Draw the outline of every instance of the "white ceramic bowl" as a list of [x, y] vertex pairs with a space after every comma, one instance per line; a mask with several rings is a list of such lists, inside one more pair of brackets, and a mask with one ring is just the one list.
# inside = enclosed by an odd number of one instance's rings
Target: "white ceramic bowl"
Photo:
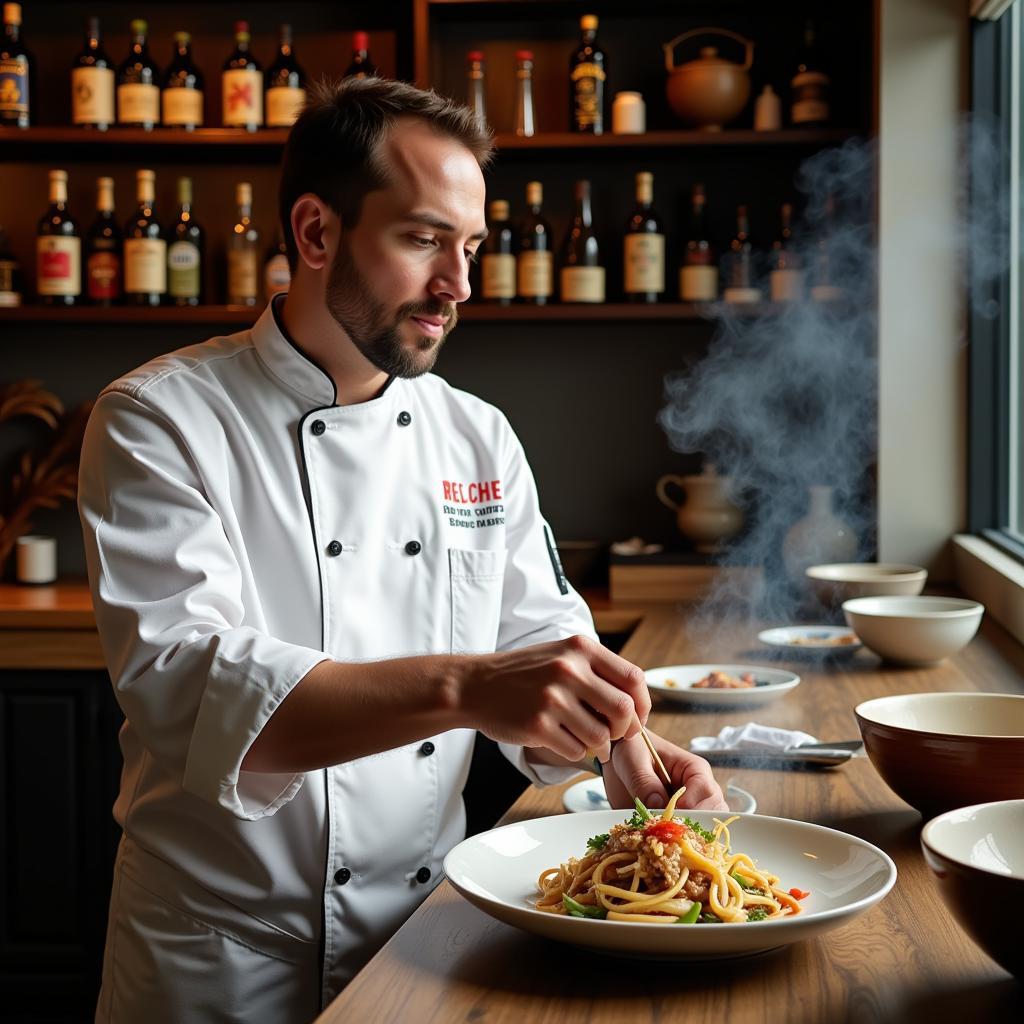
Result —
[[[766, 704], [782, 696], [800, 684], [800, 677], [790, 671], [753, 665], [715, 664], [665, 666], [644, 671], [650, 692], [668, 700], [701, 707], [748, 707]], [[753, 674], [756, 685], [752, 687], [731, 689], [705, 688], [694, 689], [693, 684], [708, 676], [712, 671], [719, 671], [738, 678], [747, 673]]]
[[842, 606], [847, 622], [866, 646], [884, 658], [898, 662], [913, 664], [925, 664], [939, 661], [963, 648], [976, 635], [984, 610], [984, 606], [975, 601], [957, 598], [925, 596], [883, 596], [858, 598], [845, 601]]
[[846, 600], [860, 597], [920, 594], [927, 579], [927, 570], [919, 566], [889, 563], [841, 563], [814, 565], [805, 570], [811, 589], [822, 601], [831, 606], [837, 606]]
[[[447, 878], [466, 899], [493, 918], [538, 935], [575, 945], [650, 959], [683, 959], [706, 960], [749, 955], [810, 938], [848, 922], [881, 900], [896, 881], [896, 866], [884, 852], [858, 837], [810, 823], [760, 815], [743, 816], [729, 828], [734, 850], [748, 852], [762, 869], [779, 875], [783, 888], [798, 887], [810, 892], [797, 916], [755, 923], [678, 926], [581, 919], [535, 910], [536, 882], [542, 871], [585, 853], [587, 838], [605, 832], [628, 816], [622, 809], [559, 815], [507, 825], [466, 839], [448, 854], [443, 864]], [[687, 810], [685, 814], [709, 829], [721, 812]]]
[[969, 692], [940, 692], [893, 695], [862, 702], [854, 711], [869, 759], [882, 778], [899, 796], [927, 815], [984, 801], [1024, 798], [1024, 695]]
[[921, 832], [921, 843], [925, 859], [932, 871], [939, 890], [953, 917], [985, 952], [1016, 977], [1024, 981], [1024, 943], [1020, 938], [1017, 925], [1024, 916], [1024, 798], [969, 806], [950, 811], [930, 821]]

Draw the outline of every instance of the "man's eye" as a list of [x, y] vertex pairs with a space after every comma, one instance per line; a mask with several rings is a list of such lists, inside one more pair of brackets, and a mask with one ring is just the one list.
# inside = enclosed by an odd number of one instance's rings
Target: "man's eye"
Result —
[[423, 249], [430, 248], [435, 244], [435, 240], [432, 238], [421, 236], [410, 236], [414, 244]]

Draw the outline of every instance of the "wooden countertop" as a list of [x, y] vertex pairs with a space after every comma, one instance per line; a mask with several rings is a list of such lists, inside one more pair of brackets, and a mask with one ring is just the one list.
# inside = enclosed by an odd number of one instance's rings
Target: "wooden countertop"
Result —
[[[706, 963], [658, 963], [614, 958], [543, 940], [491, 919], [463, 899], [444, 881], [318, 1019], [319, 1024], [367, 1020], [405, 1020], [428, 1024], [483, 1020], [490, 1024], [635, 1024], [667, 1021], [802, 1022], [1024, 1019], [1024, 990], [973, 944], [945, 911], [918, 847], [922, 818], [888, 789], [865, 757], [824, 772], [718, 768], [720, 780], [734, 780], [757, 797], [759, 813], [804, 819], [855, 834], [881, 847], [898, 863], [897, 886], [882, 902], [841, 929], [758, 957]], [[649, 725], [684, 746], [691, 736], [715, 734], [724, 726], [752, 720], [807, 731], [822, 739], [849, 739], [859, 735], [852, 708], [861, 701], [886, 694], [936, 690], [977, 690], [1024, 693], [1024, 649], [996, 624], [986, 620], [977, 638], [957, 656], [931, 668], [894, 668], [863, 649], [850, 659], [827, 665], [809, 661], [779, 663], [800, 672], [802, 685], [772, 705], [736, 713], [692, 713], [656, 708]], [[679, 610], [666, 606], [650, 610], [621, 653], [642, 667], [721, 660], [765, 661], [765, 650], [756, 643], [756, 628], [720, 629], [705, 637], [691, 633]], [[502, 823], [561, 812], [561, 787], [527, 790], [503, 818]]]

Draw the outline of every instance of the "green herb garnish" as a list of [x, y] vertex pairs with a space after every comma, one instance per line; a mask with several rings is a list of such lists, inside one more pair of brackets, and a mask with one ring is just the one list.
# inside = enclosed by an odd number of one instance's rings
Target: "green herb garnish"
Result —
[[651, 820], [652, 816], [648, 810], [639, 798], [635, 797], [634, 802], [636, 809], [631, 817], [625, 824], [630, 828], [634, 830], [641, 829], [646, 822]]
[[722, 923], [720, 919], [712, 913], [704, 912], [698, 918], [699, 923]]
[[569, 914], [571, 916], [580, 918], [601, 919], [605, 918], [606, 912], [603, 907], [591, 906], [581, 904], [565, 894], [562, 895], [563, 905]]
[[762, 906], [754, 906], [747, 911], [747, 918], [748, 922], [761, 921], [768, 918], [768, 912], [766, 908]]
[[748, 879], [739, 873], [734, 871], [730, 875], [745, 891], [753, 893], [763, 894], [763, 890], [755, 885], [752, 880]]
[[710, 843], [714, 841], [714, 835], [700, 826], [697, 822], [688, 817], [683, 819], [686, 825], [706, 842]]
[[597, 835], [588, 839], [586, 844], [588, 848], [596, 851], [602, 849], [607, 843], [609, 841], [610, 835], [606, 833]]

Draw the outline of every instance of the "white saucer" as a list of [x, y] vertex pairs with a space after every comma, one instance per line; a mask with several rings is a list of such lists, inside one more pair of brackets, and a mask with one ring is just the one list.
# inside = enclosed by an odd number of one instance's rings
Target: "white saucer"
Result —
[[768, 645], [785, 648], [795, 653], [801, 652], [839, 656], [851, 654], [860, 648], [862, 644], [858, 637], [853, 643], [841, 644], [836, 643], [836, 638], [844, 636], [856, 635], [848, 626], [828, 625], [799, 625], [767, 629], [758, 634], [758, 640]]
[[[668, 700], [694, 705], [715, 707], [760, 706], [780, 697], [800, 684], [800, 677], [790, 671], [754, 665], [712, 663], [706, 664], [666, 666], [645, 670], [645, 676], [649, 690]], [[748, 673], [754, 677], [756, 685], [748, 688], [694, 688], [693, 684], [705, 678], [713, 671], [719, 671], [738, 678]]]
[[[567, 788], [562, 797], [564, 809], [573, 813], [597, 810], [609, 810], [611, 806], [606, 797], [604, 781], [601, 777], [588, 777]], [[758, 805], [754, 795], [730, 783], [726, 787], [725, 795], [731, 811], [744, 814], [754, 814]]]

